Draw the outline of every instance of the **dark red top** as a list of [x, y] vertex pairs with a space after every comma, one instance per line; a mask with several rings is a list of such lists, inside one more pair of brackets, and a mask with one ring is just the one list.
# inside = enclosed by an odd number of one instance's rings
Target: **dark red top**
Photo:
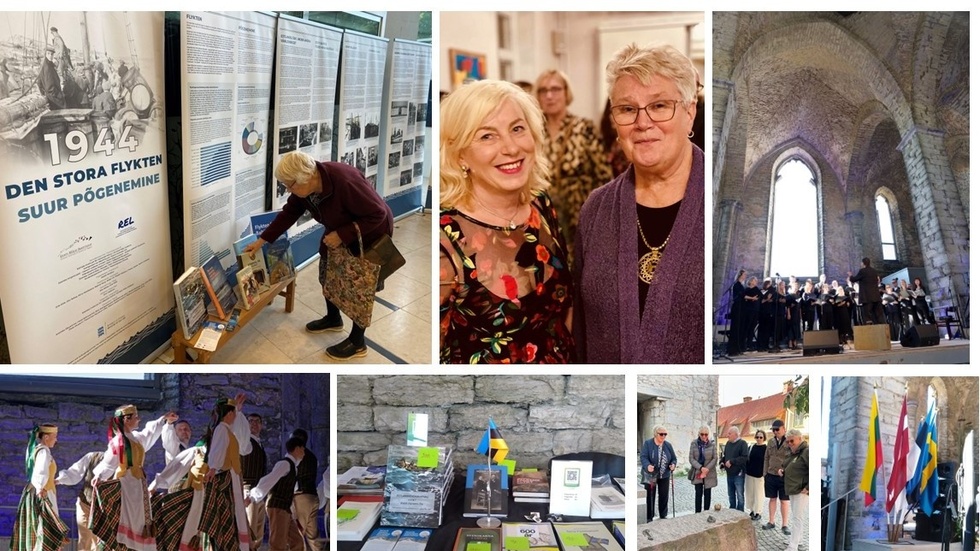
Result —
[[[383, 199], [357, 169], [346, 164], [333, 162], [316, 162], [322, 185], [322, 191], [303, 198], [291, 194], [279, 214], [260, 236], [264, 240], [271, 243], [297, 221], [308, 210], [314, 219], [325, 227], [325, 234], [335, 230], [343, 242], [352, 253], [357, 253], [357, 238], [353, 223], [358, 222], [365, 246], [370, 246], [384, 234], [393, 235], [393, 213]], [[330, 250], [321, 240], [319, 251], [322, 256]]]

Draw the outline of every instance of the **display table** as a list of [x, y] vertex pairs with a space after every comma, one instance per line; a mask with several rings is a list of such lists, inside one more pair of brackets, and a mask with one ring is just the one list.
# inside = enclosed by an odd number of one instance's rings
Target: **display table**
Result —
[[[285, 313], [291, 313], [294, 307], [295, 289], [295, 277], [280, 282], [261, 295], [256, 303], [249, 310], [242, 309], [240, 312], [236, 331], [223, 331], [215, 351], [210, 351], [198, 349], [193, 346], [200, 336], [201, 330], [194, 334], [190, 340], [184, 338], [183, 331], [179, 327], [172, 336], [172, 343], [174, 359], [172, 363], [179, 364], [186, 363], [188, 347], [197, 351], [197, 359], [195, 363], [210, 363], [212, 355], [218, 352], [267, 306], [278, 296], [283, 296], [285, 300]], [[208, 319], [221, 322], [228, 322], [212, 316]]]
[[[443, 523], [439, 528], [434, 529], [426, 545], [426, 551], [452, 551], [459, 528], [464, 527], [476, 527], [478, 518], [463, 517], [465, 485], [465, 474], [457, 474], [454, 479], [453, 484], [443, 509]], [[539, 512], [543, 520], [548, 516], [549, 503], [539, 503], [514, 502], [513, 496], [508, 496], [509, 517], [499, 519], [503, 522], [531, 522], [524, 517], [534, 511]], [[363, 541], [337, 541], [337, 551], [359, 551], [370, 534], [370, 531]], [[587, 517], [576, 517], [564, 515], [563, 522], [584, 522], [593, 520]], [[612, 520], [601, 520], [612, 534]], [[380, 522], [376, 522], [371, 531], [380, 526]], [[344, 496], [337, 496], [339, 501]]]

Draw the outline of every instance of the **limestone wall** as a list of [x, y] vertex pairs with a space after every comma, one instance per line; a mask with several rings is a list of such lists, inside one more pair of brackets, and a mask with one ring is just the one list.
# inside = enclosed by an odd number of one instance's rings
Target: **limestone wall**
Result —
[[709, 426], [714, 433], [718, 430], [715, 426], [718, 408], [718, 377], [713, 375], [638, 375], [637, 386], [639, 395], [637, 445], [652, 437], [653, 428], [658, 425], [663, 425], [668, 431], [667, 440], [671, 442], [678, 456], [678, 469], [686, 469], [688, 465], [688, 451], [690, 443], [697, 437], [697, 430], [702, 425]]
[[456, 466], [463, 466], [483, 459], [474, 450], [487, 427], [488, 417], [492, 417], [510, 449], [508, 459], [516, 459], [518, 467], [546, 467], [549, 459], [556, 455], [581, 451], [600, 451], [623, 455], [625, 449], [624, 376], [339, 376], [337, 390], [337, 472], [342, 472], [353, 465], [385, 464], [388, 444], [405, 444], [407, 416], [410, 412], [429, 414], [429, 446], [453, 446]]

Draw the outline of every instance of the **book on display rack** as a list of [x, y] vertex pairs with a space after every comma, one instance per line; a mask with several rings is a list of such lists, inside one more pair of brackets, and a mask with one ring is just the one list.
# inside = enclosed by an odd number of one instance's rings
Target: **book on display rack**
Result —
[[217, 256], [212, 255], [201, 268], [206, 289], [216, 316], [223, 320], [227, 320], [234, 308], [237, 300], [234, 290], [229, 283], [227, 275]]
[[506, 518], [508, 514], [508, 507], [509, 489], [507, 467], [500, 465], [494, 465], [489, 468], [486, 464], [470, 464], [467, 469], [467, 474], [464, 492], [464, 517], [478, 518], [490, 515], [490, 516]]
[[173, 286], [176, 300], [177, 318], [185, 340], [190, 340], [201, 328], [207, 317], [206, 299], [207, 293], [200, 268], [196, 267], [190, 267], [174, 282]]

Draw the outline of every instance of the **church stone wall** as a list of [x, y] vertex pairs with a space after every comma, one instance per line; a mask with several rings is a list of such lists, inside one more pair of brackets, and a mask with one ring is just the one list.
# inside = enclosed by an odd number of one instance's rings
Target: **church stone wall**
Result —
[[485, 460], [473, 451], [486, 429], [489, 417], [493, 418], [510, 450], [508, 458], [516, 460], [518, 467], [546, 467], [552, 456], [579, 451], [599, 451], [623, 455], [625, 439], [624, 376], [585, 376], [541, 375], [535, 376], [338, 376], [337, 443], [337, 472], [341, 473], [352, 466], [385, 464], [389, 444], [405, 444], [407, 416], [412, 412], [429, 414], [429, 445], [454, 447], [454, 463], [459, 467]]

